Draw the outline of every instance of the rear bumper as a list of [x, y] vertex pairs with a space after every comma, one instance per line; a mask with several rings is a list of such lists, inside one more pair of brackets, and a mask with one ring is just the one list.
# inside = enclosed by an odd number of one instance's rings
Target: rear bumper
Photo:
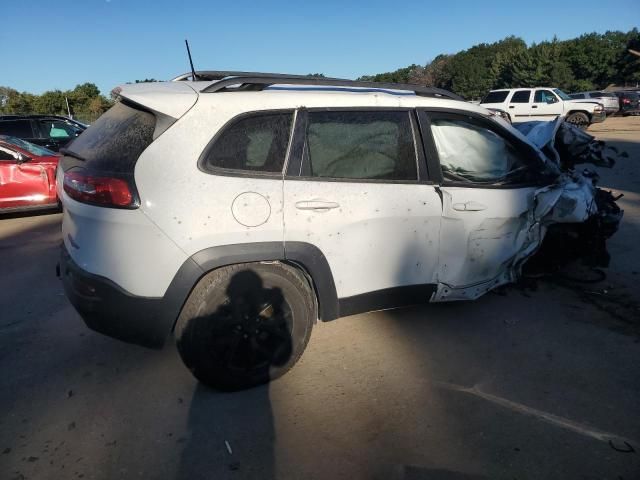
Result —
[[156, 298], [135, 296], [129, 293], [108, 279], [85, 271], [75, 263], [63, 245], [60, 256], [59, 273], [63, 282], [65, 293], [88, 327], [103, 334], [131, 343], [153, 348], [161, 348], [172, 329], [182, 306], [190, 290], [190, 285], [175, 278], [165, 297]]
[[620, 114], [625, 115], [629, 115], [636, 114], [640, 113], [640, 106], [636, 107], [632, 107], [624, 108], [619, 111]]

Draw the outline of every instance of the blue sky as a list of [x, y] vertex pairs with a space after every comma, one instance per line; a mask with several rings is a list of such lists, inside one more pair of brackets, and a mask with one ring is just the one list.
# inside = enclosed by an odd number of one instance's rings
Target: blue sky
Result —
[[0, 53], [3, 63], [0, 73], [0, 84], [36, 94], [51, 89], [70, 89], [80, 82], [94, 82], [106, 95], [115, 85], [148, 77], [166, 80], [189, 69], [183, 39], [189, 38], [196, 69], [271, 71], [302, 74], [320, 72], [326, 75], [353, 78], [361, 75], [393, 70], [413, 63], [424, 64], [439, 53], [453, 53], [481, 42], [493, 42], [512, 34], [522, 37], [529, 43], [554, 38], [567, 39], [590, 31], [627, 30], [640, 25], [640, 0], [622, 0], [612, 3], [600, 1], [461, 1], [380, 1], [350, 2], [346, 0], [291, 1], [139, 0], [4, 0], [1, 6]]

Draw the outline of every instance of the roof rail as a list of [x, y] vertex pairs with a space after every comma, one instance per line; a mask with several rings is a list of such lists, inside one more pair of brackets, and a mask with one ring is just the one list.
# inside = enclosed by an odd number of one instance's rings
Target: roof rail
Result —
[[[196, 81], [206, 81], [221, 80], [230, 77], [234, 77], [285, 78], [315, 78], [310, 76], [300, 75], [283, 74], [273, 73], [255, 72], [233, 71], [196, 71]], [[172, 79], [171, 81], [188, 81], [193, 76], [191, 72], [187, 72]], [[346, 79], [330, 78], [333, 80], [344, 80]]]
[[[342, 87], [408, 91], [420, 96], [446, 98], [455, 100], [464, 101], [463, 98], [453, 93], [439, 88], [416, 85], [377, 82], [359, 81], [295, 75], [258, 73], [246, 75], [228, 75], [201, 90], [201, 93], [210, 93], [230, 91], [259, 91], [275, 84], [297, 85]], [[209, 73], [224, 74], [241, 73], [243, 72], [211, 72]], [[240, 88], [232, 89], [227, 88], [239, 84]]]

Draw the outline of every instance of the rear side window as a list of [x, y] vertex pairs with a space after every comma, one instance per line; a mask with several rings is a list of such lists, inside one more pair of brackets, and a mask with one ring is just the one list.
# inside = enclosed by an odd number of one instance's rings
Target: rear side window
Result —
[[585, 94], [569, 94], [569, 98], [570, 97], [573, 99], [585, 99]]
[[34, 138], [34, 137], [30, 120], [7, 120], [5, 121], [0, 121], [0, 134], [10, 136], [14, 136], [20, 138]]
[[509, 91], [495, 91], [493, 92], [489, 92], [489, 94], [480, 102], [484, 104], [487, 103], [503, 103], [506, 99], [508, 95]]
[[364, 112], [350, 111], [334, 111], [332, 112], [310, 112], [307, 130], [306, 156], [311, 176], [318, 177], [352, 179], [417, 180], [416, 155], [409, 113], [405, 111], [368, 111]]
[[126, 103], [118, 102], [105, 113], [67, 147], [70, 153], [85, 159], [85, 167], [96, 171], [118, 173], [131, 173], [140, 154], [152, 143], [156, 120], [153, 114]]
[[202, 166], [206, 171], [218, 168], [257, 172], [278, 173], [282, 171], [284, 164], [291, 131], [293, 112], [283, 112], [281, 113], [258, 113], [238, 119], [225, 128], [222, 132], [206, 150]]
[[529, 90], [519, 90], [514, 93], [510, 103], [528, 103], [530, 98], [531, 91]]

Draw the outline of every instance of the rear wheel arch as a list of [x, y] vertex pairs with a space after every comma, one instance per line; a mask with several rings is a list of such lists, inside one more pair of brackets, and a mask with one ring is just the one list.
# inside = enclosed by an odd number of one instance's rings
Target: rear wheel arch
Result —
[[286, 254], [282, 242], [257, 242], [246, 244], [237, 244], [211, 247], [200, 251], [190, 257], [183, 266], [186, 272], [179, 271], [175, 278], [181, 277], [181, 293], [173, 292], [174, 297], [179, 297], [180, 307], [175, 316], [172, 328], [174, 332], [179, 314], [191, 293], [205, 276], [218, 269], [238, 264], [278, 262], [289, 266], [296, 270], [309, 285], [314, 295], [317, 318], [326, 321], [336, 319], [339, 315], [337, 293], [332, 273], [325, 256], [316, 246], [303, 242], [288, 242]]

